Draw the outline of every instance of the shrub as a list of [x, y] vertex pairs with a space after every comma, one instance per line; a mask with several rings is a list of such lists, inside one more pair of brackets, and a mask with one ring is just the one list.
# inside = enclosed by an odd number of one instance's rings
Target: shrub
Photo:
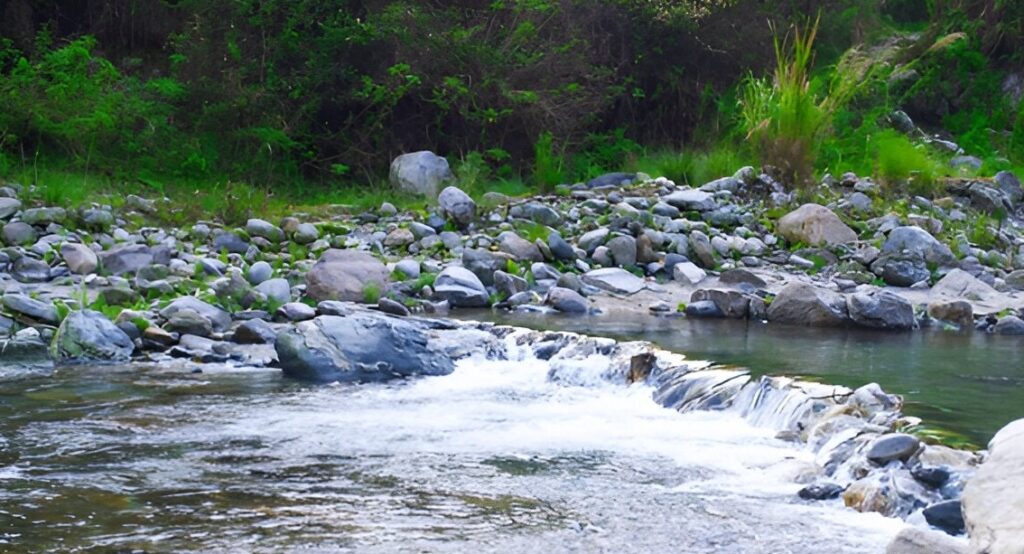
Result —
[[876, 147], [876, 174], [887, 186], [905, 186], [911, 194], [930, 196], [934, 194], [939, 183], [939, 164], [928, 155], [923, 146], [917, 146], [907, 137], [891, 130], [886, 130], [879, 133], [874, 139]]

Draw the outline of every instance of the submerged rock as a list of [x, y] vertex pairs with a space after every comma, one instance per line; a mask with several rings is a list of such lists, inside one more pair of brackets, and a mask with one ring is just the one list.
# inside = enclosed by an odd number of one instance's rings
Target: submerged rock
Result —
[[66, 317], [59, 328], [51, 346], [50, 354], [57, 365], [73, 365], [103, 362], [124, 362], [129, 360], [134, 349], [132, 339], [101, 313], [88, 310], [74, 311]]

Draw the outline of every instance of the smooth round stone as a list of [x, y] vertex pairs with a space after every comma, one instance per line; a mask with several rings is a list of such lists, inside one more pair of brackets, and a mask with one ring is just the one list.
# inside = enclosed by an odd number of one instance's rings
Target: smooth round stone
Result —
[[965, 523], [963, 515], [961, 502], [958, 498], [954, 500], [947, 500], [930, 505], [923, 510], [922, 514], [927, 522], [931, 525], [938, 528], [951, 535], [958, 535], [965, 532]]
[[875, 440], [868, 449], [866, 457], [871, 461], [880, 465], [884, 465], [891, 461], [896, 460], [906, 461], [917, 451], [921, 444], [919, 439], [913, 436], [906, 434], [897, 433], [885, 435]]
[[400, 272], [408, 278], [411, 279], [415, 279], [419, 277], [421, 273], [420, 263], [413, 259], [405, 259], [396, 263], [395, 270]]
[[271, 278], [273, 273], [273, 269], [270, 264], [264, 261], [260, 261], [252, 265], [248, 270], [246, 277], [249, 282], [254, 285], [257, 285]]

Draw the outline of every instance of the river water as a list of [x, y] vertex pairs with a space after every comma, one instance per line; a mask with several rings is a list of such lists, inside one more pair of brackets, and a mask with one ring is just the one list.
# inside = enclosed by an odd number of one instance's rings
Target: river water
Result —
[[925, 430], [942, 434], [945, 439], [982, 449], [999, 429], [1011, 421], [1024, 417], [1024, 339], [977, 333], [961, 333], [934, 329], [909, 332], [809, 328], [729, 320], [694, 320], [646, 315], [571, 317], [557, 315], [494, 312], [486, 317], [503, 323], [539, 329], [564, 330], [622, 339], [651, 341], [668, 350], [750, 370], [755, 375], [787, 375], [854, 388], [877, 381], [887, 393], [904, 395], [906, 413], [923, 419]]
[[793, 444], [775, 440], [773, 430], [752, 427], [732, 411], [678, 413], [655, 404], [647, 387], [606, 384], [581, 363], [572, 379], [549, 380], [550, 363], [522, 354], [510, 361], [463, 360], [452, 375], [387, 384], [309, 386], [285, 380], [278, 371], [212, 366], [197, 374], [186, 364], [53, 371], [47, 364], [0, 362], [0, 551], [23, 552], [144, 550], [148, 552], [583, 552], [878, 553], [903, 522], [848, 511], [838, 502], [807, 504], [796, 499], [791, 474], [811, 456]]

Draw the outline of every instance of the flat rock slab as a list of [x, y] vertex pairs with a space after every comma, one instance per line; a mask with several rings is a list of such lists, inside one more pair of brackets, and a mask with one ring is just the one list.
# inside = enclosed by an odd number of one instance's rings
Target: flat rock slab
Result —
[[644, 280], [629, 272], [623, 269], [617, 268], [603, 268], [587, 272], [582, 277], [583, 282], [609, 292], [620, 294], [632, 295], [644, 289], [646, 285]]

